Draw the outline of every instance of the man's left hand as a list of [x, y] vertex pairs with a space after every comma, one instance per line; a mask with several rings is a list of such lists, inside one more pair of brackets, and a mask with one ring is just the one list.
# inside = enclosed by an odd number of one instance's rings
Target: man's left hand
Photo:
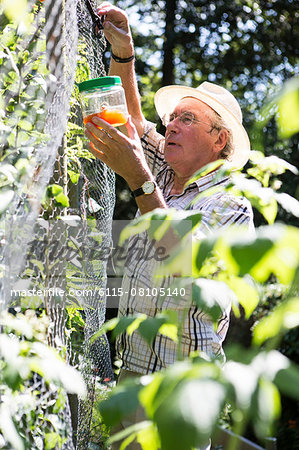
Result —
[[85, 134], [90, 140], [89, 149], [91, 153], [110, 167], [113, 171], [117, 173], [125, 179], [129, 185], [134, 185], [139, 178], [143, 178], [145, 173], [149, 170], [143, 152], [139, 136], [130, 116], [125, 126], [127, 130], [128, 136], [127, 136], [100, 118], [94, 116], [91, 122], [86, 124]]

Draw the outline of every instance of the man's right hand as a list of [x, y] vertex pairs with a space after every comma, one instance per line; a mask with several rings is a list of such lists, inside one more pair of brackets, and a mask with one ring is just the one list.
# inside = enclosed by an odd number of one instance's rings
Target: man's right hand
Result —
[[133, 55], [134, 49], [133, 42], [129, 25], [129, 21], [127, 16], [125, 12], [119, 8], [114, 6], [108, 2], [103, 2], [97, 9], [97, 13], [100, 17], [104, 17], [103, 28], [104, 26], [104, 34], [106, 38], [111, 45], [112, 51], [117, 57], [122, 58], [127, 58]]

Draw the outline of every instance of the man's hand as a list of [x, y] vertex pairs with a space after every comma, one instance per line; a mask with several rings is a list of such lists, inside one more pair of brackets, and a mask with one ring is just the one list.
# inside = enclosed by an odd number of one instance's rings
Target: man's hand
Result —
[[97, 13], [100, 17], [104, 17], [103, 28], [104, 26], [104, 34], [106, 38], [112, 47], [112, 52], [117, 56], [121, 58], [126, 58], [132, 56], [134, 52], [133, 42], [129, 25], [129, 21], [127, 16], [125, 12], [119, 8], [114, 6], [108, 2], [104, 2], [97, 9]]
[[126, 125], [128, 137], [106, 122], [95, 116], [92, 121], [86, 124], [85, 134], [90, 140], [89, 149], [91, 153], [110, 167], [115, 172], [124, 178], [132, 189], [139, 187], [145, 180], [149, 180], [152, 176], [145, 159], [139, 136], [130, 116]]

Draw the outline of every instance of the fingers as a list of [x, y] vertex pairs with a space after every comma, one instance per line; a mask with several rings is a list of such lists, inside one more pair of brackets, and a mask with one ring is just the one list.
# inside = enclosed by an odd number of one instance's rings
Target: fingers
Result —
[[112, 38], [116, 39], [123, 43], [124, 46], [126, 40], [128, 44], [129, 44], [131, 40], [130, 36], [127, 31], [114, 25], [113, 23], [107, 20], [105, 20], [104, 25], [103, 23], [105, 33], [108, 40], [109, 37]]
[[104, 17], [103, 26], [104, 30], [104, 34], [109, 43], [115, 48], [120, 48], [122, 51], [127, 49], [129, 47], [128, 51], [132, 54], [130, 51], [132, 46], [132, 38], [129, 25], [128, 17], [124, 11], [108, 2], [103, 2], [97, 10], [98, 17]]
[[108, 2], [104, 2], [96, 9], [96, 13], [100, 16], [107, 15], [115, 20], [119, 21], [123, 21], [125, 18], [127, 21], [127, 17], [125, 12], [124, 11]]
[[[107, 122], [103, 120], [96, 116], [93, 116], [91, 124], [95, 125], [96, 136], [97, 136], [105, 142], [108, 140], [106, 139], [105, 138], [105, 131], [108, 135], [108, 136], [117, 142], [122, 143], [126, 137], [125, 135], [112, 126]], [[97, 133], [98, 130], [101, 133]]]
[[93, 123], [90, 123], [86, 124], [85, 134], [88, 139], [90, 139], [90, 140], [95, 147], [96, 149], [105, 150], [105, 145], [106, 147], [105, 140], [105, 136], [107, 140], [108, 138], [107, 134], [104, 131], [99, 129], [92, 124]]
[[138, 133], [130, 115], [125, 125], [128, 135], [128, 137], [123, 133], [115, 128], [105, 121], [96, 116], [92, 117], [92, 122], [86, 123], [86, 129], [88, 133], [88, 137], [94, 142], [94, 140], [99, 141], [103, 144], [112, 146], [110, 145], [112, 144], [111, 140], [123, 145], [127, 144], [130, 140], [139, 141]]
[[109, 2], [102, 2], [100, 6], [96, 8], [96, 11], [98, 15], [103, 15], [107, 13], [107, 9], [108, 10], [113, 8], [113, 5]]
[[135, 140], [139, 140], [139, 138], [137, 130], [131, 118], [131, 116], [129, 116], [127, 121], [125, 125], [128, 133], [128, 137], [131, 139]]
[[103, 162], [107, 164], [108, 160], [104, 153], [99, 150], [95, 148], [94, 144], [91, 142], [90, 141], [88, 148], [89, 146], [89, 151], [97, 158], [101, 160]]

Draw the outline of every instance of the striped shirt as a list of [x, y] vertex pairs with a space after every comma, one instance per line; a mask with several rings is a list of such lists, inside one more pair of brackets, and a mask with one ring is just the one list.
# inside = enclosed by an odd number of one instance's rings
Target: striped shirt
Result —
[[[140, 313], [145, 313], [152, 318], [164, 309], [175, 308], [183, 322], [182, 332], [181, 351], [185, 358], [192, 351], [202, 351], [212, 357], [223, 355], [222, 344], [227, 332], [229, 321], [230, 308], [224, 311], [216, 329], [208, 316], [202, 311], [193, 305], [186, 308], [187, 297], [179, 299], [171, 296], [172, 290], [167, 288], [172, 287], [173, 277], [164, 277], [157, 280], [155, 276], [156, 270], [160, 263], [155, 258], [142, 258], [137, 250], [146, 251], [153, 244], [146, 233], [141, 233], [130, 239], [130, 247], [135, 249], [136, 258], [131, 254], [130, 260], [125, 269], [122, 283], [123, 295], [120, 300], [119, 311], [119, 317]], [[141, 140], [145, 156], [148, 164], [164, 197], [168, 207], [178, 210], [190, 209], [201, 213], [202, 217], [199, 229], [200, 235], [208, 235], [218, 229], [227, 227], [231, 225], [243, 225], [253, 230], [253, 215], [251, 206], [249, 201], [242, 197], [234, 196], [224, 190], [200, 197], [195, 203], [190, 204], [199, 194], [213, 187], [225, 186], [229, 181], [228, 177], [220, 179], [217, 170], [200, 178], [185, 188], [181, 194], [171, 194], [174, 178], [174, 173], [163, 157], [164, 137], [156, 132], [154, 125], [148, 122], [143, 136]], [[167, 336], [158, 333], [150, 347], [137, 330], [130, 334], [124, 333], [117, 341], [117, 351], [122, 360], [122, 369], [145, 374], [160, 370], [175, 362], [177, 355], [177, 344]], [[183, 318], [184, 308], [187, 313]]]

